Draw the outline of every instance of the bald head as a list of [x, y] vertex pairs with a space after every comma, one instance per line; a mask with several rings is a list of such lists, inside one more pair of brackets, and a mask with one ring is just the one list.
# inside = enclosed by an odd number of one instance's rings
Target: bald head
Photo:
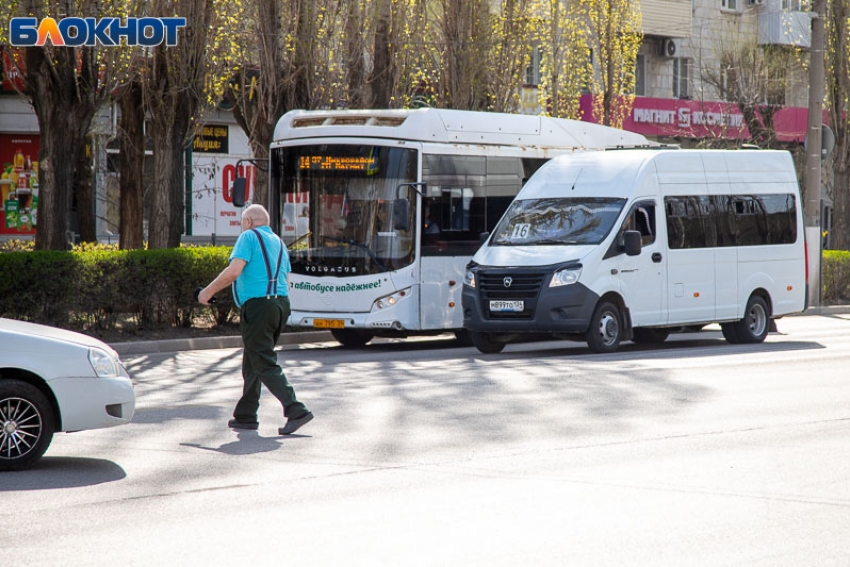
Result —
[[269, 224], [270, 220], [269, 214], [263, 206], [258, 204], [253, 204], [245, 209], [242, 215], [243, 219], [248, 218], [252, 220], [253, 226], [264, 226]]

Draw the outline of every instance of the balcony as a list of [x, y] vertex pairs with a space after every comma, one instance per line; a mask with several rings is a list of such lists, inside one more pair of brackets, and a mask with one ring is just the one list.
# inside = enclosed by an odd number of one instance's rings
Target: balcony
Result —
[[807, 48], [811, 48], [811, 19], [808, 12], [783, 9], [780, 2], [770, 0], [758, 7], [758, 45], [780, 45]]
[[640, 4], [642, 15], [642, 30], [645, 35], [650, 36], [686, 38], [691, 37], [692, 17], [692, 0], [642, 0]]

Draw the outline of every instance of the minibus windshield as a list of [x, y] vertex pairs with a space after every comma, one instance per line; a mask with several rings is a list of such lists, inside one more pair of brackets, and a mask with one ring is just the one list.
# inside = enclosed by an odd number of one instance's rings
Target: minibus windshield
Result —
[[491, 245], [502, 246], [568, 245], [591, 245], [601, 243], [610, 231], [627, 200], [620, 198], [584, 198], [551, 198], [514, 201], [496, 228]]

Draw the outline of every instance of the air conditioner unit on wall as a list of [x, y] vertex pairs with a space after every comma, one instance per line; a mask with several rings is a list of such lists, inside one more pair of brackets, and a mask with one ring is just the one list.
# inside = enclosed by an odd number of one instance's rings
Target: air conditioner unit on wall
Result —
[[679, 50], [679, 45], [677, 40], [672, 39], [664, 39], [659, 42], [659, 56], [664, 57], [671, 58], [676, 56]]

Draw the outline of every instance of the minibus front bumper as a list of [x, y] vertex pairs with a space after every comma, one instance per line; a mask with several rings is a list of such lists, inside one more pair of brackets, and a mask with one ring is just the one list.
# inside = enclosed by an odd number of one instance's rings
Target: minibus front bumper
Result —
[[522, 312], [504, 312], [490, 310], [491, 295], [478, 289], [465, 285], [462, 294], [463, 323], [465, 329], [476, 332], [507, 333], [527, 332], [536, 333], [584, 333], [588, 329], [593, 312], [600, 297], [581, 283], [552, 287], [548, 286], [548, 277], [539, 286], [535, 297], [523, 298], [524, 308]]

